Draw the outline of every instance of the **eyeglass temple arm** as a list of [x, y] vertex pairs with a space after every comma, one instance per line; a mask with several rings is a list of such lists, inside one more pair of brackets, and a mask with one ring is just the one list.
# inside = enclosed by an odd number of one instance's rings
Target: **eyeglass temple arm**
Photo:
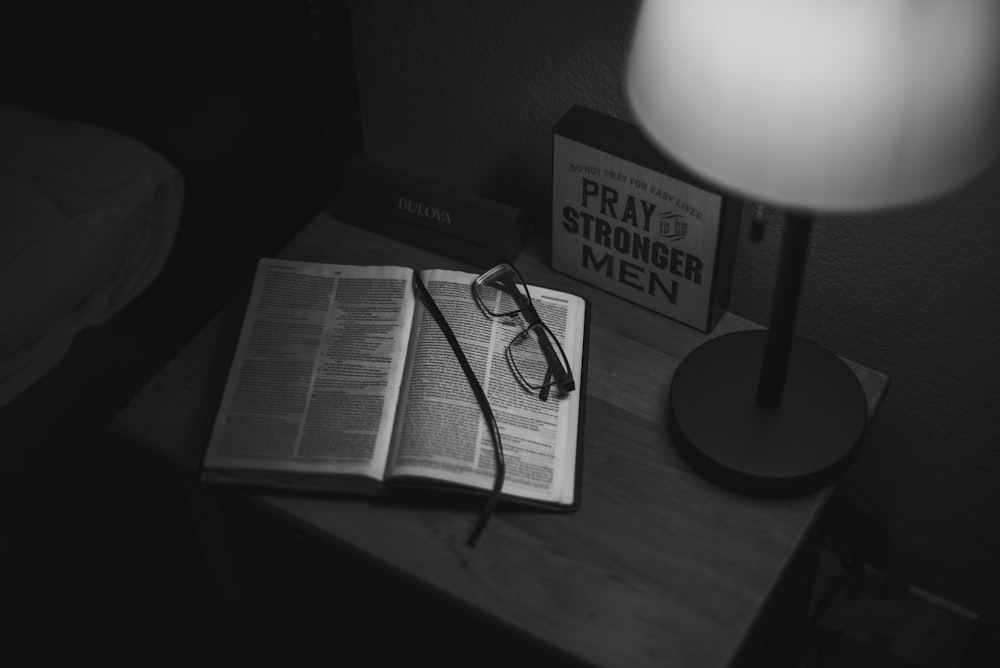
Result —
[[[541, 349], [548, 363], [549, 371], [554, 377], [556, 383], [563, 391], [568, 392], [575, 389], [575, 383], [571, 372], [563, 363], [561, 355], [555, 350], [550, 339], [550, 334], [548, 334], [547, 327], [542, 328], [546, 332], [546, 336], [539, 338]], [[532, 305], [531, 310], [537, 323], [541, 324], [541, 321]]]
[[551, 364], [550, 364], [546, 372], [546, 376], [544, 380], [543, 385], [539, 392], [539, 397], [540, 401], [547, 401], [550, 392], [551, 386], [549, 381], [553, 374]]
[[414, 281], [425, 304], [449, 343], [465, 374], [483, 412], [493, 440], [496, 462], [496, 470], [493, 489], [467, 541], [470, 547], [474, 547], [499, 501], [505, 478], [505, 461], [500, 433], [489, 401], [450, 326], [430, 294], [419, 275], [414, 273]]

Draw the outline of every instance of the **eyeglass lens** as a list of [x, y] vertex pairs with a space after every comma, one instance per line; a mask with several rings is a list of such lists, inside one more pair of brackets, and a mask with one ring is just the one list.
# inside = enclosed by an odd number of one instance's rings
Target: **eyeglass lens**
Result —
[[549, 338], [544, 328], [540, 326], [532, 326], [519, 334], [511, 343], [509, 347], [510, 361], [527, 385], [533, 389], [537, 389], [548, 385], [554, 382], [552, 371], [553, 364], [561, 364], [561, 361], [552, 359], [555, 347]]
[[475, 284], [478, 296], [487, 312], [494, 316], [509, 315], [524, 310], [531, 305], [529, 294], [526, 287], [515, 272], [508, 265], [500, 265], [480, 277]]

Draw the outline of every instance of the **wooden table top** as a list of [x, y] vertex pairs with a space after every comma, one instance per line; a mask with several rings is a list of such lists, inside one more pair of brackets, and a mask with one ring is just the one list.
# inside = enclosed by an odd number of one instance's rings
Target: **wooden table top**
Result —
[[[582, 505], [574, 514], [503, 512], [494, 517], [476, 549], [464, 543], [476, 515], [468, 508], [404, 507], [365, 500], [239, 493], [305, 529], [360, 552], [511, 629], [537, 639], [563, 653], [600, 666], [725, 666], [733, 659], [765, 601], [827, 500], [829, 490], [794, 499], [766, 500], [748, 498], [715, 487], [692, 472], [672, 447], [665, 422], [668, 387], [677, 362], [709, 336], [551, 270], [546, 243], [534, 239], [515, 261], [527, 281], [584, 295], [592, 305], [586, 410]], [[216, 317], [113, 421], [112, 429], [197, 475], [232, 357], [248, 293], [244, 292]], [[475, 267], [342, 223], [323, 211], [280, 255], [285, 258], [351, 264], [378, 264], [477, 271]], [[882, 374], [849, 362], [861, 381], [872, 417], [886, 392], [888, 379]], [[726, 313], [711, 336], [761, 326]]]

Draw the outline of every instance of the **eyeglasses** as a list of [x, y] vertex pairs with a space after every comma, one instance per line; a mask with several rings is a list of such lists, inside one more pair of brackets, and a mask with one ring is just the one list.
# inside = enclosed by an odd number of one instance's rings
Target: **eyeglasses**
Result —
[[514, 324], [523, 328], [510, 342], [506, 350], [506, 358], [515, 376], [526, 389], [538, 392], [539, 400], [547, 401], [551, 388], [556, 387], [563, 396], [576, 388], [568, 359], [559, 341], [541, 319], [533, 303], [527, 286], [517, 269], [508, 262], [502, 262], [476, 278], [473, 284], [473, 293], [476, 300], [485, 313], [495, 318], [503, 318]]

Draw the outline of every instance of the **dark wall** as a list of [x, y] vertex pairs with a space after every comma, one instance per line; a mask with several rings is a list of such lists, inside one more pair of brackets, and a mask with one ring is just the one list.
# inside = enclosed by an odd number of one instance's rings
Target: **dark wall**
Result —
[[[20, 7], [4, 9], [0, 25], [0, 100], [56, 118], [92, 123], [137, 138], [167, 158], [183, 173], [186, 182], [185, 205], [175, 249], [161, 281], [210, 278], [214, 287], [227, 284], [234, 289], [250, 277], [256, 256], [275, 253], [338, 192], [342, 156], [360, 151], [347, 3], [303, 0], [270, 0], [248, 3], [231, 0], [184, 0], [158, 3], [99, 0], [92, 2], [20, 3]], [[317, 47], [324, 50], [322, 77], [317, 69]], [[318, 46], [314, 38], [320, 21], [324, 38]]]

